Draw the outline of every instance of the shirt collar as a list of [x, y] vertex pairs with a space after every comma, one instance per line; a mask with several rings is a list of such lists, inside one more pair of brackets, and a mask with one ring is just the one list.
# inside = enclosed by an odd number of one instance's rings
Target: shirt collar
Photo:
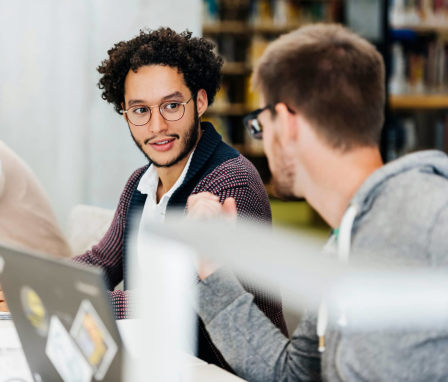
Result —
[[[156, 169], [155, 165], [150, 165], [141, 178], [137, 187], [137, 189], [140, 193], [145, 194], [151, 199], [156, 200], [156, 196], [159, 179]], [[169, 198], [175, 191], [183, 182], [189, 169], [192, 158], [195, 150], [193, 150], [189, 157], [187, 162], [181, 174], [174, 185], [163, 196], [164, 199]]]

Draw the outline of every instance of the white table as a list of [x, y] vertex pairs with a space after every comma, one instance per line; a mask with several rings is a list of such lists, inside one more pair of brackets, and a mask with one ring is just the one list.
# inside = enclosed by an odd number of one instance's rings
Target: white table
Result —
[[[24, 382], [33, 382], [14, 325], [11, 320], [0, 320], [0, 382], [3, 382], [13, 378], [19, 378]], [[243, 380], [225, 371], [214, 365], [210, 364], [190, 355], [185, 355], [187, 362], [187, 375], [183, 381], [189, 382], [242, 382]]]

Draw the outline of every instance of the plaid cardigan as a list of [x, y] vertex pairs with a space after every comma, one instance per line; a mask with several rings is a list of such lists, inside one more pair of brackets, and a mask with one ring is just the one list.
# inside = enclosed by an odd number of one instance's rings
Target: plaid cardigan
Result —
[[[192, 194], [207, 191], [217, 195], [222, 203], [228, 197], [235, 198], [239, 216], [270, 222], [271, 218], [270, 204], [262, 182], [258, 173], [250, 161], [222, 141], [220, 136], [210, 123], [201, 123], [203, 133], [194, 153], [189, 169], [183, 182], [170, 198], [167, 208], [167, 216], [174, 207], [186, 207], [187, 198]], [[110, 295], [117, 319], [127, 318], [129, 303], [132, 291], [126, 289], [126, 268], [127, 238], [131, 230], [130, 221], [140, 221], [142, 210], [147, 196], [140, 193], [137, 188], [140, 179], [150, 164], [135, 171], [129, 179], [120, 198], [111, 226], [101, 241], [85, 254], [75, 257], [74, 261], [101, 267], [111, 290]], [[281, 304], [266, 293], [252, 287], [243, 281], [244, 287], [254, 295], [254, 301], [266, 315], [283, 333], [287, 334], [286, 326], [283, 316]], [[208, 362], [214, 363], [226, 369], [230, 368], [212, 342], [202, 322], [198, 317], [199, 328], [198, 333], [198, 356]], [[112, 290], [123, 279], [125, 283], [125, 290]]]

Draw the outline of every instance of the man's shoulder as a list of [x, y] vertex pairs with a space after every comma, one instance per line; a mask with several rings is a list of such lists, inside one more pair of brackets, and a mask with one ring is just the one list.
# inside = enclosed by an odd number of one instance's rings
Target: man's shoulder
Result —
[[236, 149], [232, 147], [228, 144], [222, 141], [220, 141], [212, 155], [210, 157], [210, 165], [214, 168], [218, 167], [223, 163], [236, 158], [241, 155]]
[[213, 188], [222, 188], [220, 189], [235, 187], [250, 187], [263, 188], [263, 184], [259, 174], [255, 167], [249, 160], [239, 153], [237, 151], [237, 155], [221, 162], [214, 167], [198, 184], [195, 191], [197, 191], [205, 187], [208, 189]]
[[413, 169], [413, 170], [405, 172], [388, 180], [385, 185], [383, 190], [379, 193], [378, 197], [385, 200], [389, 204], [399, 205], [403, 209], [411, 209], [416, 212], [420, 211], [424, 214], [431, 214], [435, 212], [442, 206], [446, 204], [448, 192], [448, 179], [434, 172], [427, 172], [420, 169]]
[[373, 251], [379, 258], [384, 257], [389, 261], [406, 262], [414, 262], [427, 264], [432, 261], [431, 256], [428, 252], [428, 246], [438, 245], [439, 239], [433, 239], [434, 232], [445, 238], [448, 233], [448, 179], [435, 173], [426, 172], [419, 169], [414, 169], [390, 178], [374, 194], [367, 202], [358, 221], [354, 241], [355, 245]]
[[242, 177], [246, 179], [253, 177], [259, 178], [259, 174], [258, 172], [250, 160], [249, 160], [241, 154], [240, 154], [223, 162], [218, 166], [214, 170], [214, 176], [237, 176]]

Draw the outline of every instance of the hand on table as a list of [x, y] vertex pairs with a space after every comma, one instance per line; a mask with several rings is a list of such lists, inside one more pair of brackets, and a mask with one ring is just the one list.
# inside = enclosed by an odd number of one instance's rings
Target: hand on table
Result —
[[[191, 196], [188, 198], [187, 205], [188, 216], [195, 218], [206, 219], [222, 216], [228, 217], [232, 220], [235, 220], [237, 216], [237, 211], [235, 199], [231, 198], [226, 198], [222, 205], [219, 201], [219, 197], [209, 192], [203, 192]], [[219, 267], [218, 265], [207, 261], [200, 260], [198, 263], [198, 275], [201, 280], [206, 278], [216, 271]]]

